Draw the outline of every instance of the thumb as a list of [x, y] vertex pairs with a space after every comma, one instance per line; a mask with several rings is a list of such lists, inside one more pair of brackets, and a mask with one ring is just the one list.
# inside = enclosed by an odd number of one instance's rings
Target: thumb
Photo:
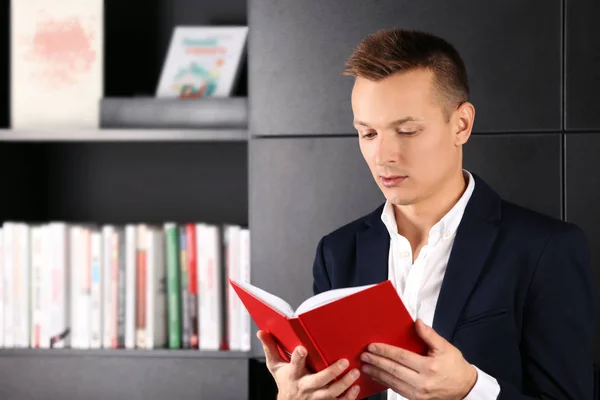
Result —
[[422, 340], [429, 346], [430, 350], [436, 352], [440, 351], [444, 349], [447, 343], [447, 341], [442, 337], [432, 328], [425, 324], [421, 319], [416, 319], [415, 326], [417, 333]]

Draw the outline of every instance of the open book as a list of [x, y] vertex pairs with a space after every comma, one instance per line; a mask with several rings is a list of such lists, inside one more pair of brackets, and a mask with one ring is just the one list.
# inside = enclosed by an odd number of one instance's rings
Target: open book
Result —
[[[348, 370], [361, 367], [360, 354], [365, 351], [370, 343], [378, 342], [404, 348], [422, 355], [427, 353], [427, 346], [418, 336], [414, 327], [414, 321], [406, 309], [392, 284], [389, 280], [378, 284], [332, 290], [321, 293], [306, 300], [295, 310], [284, 300], [255, 286], [229, 279], [230, 283], [240, 298], [259, 329], [267, 331], [273, 335], [279, 347], [281, 356], [289, 361], [291, 354], [298, 345], [304, 346], [308, 353], [306, 361], [307, 368], [313, 372], [321, 371], [341, 358], [347, 358], [350, 363]], [[362, 374], [357, 382], [361, 389], [358, 398], [366, 398], [387, 388], [374, 381], [368, 375]]]

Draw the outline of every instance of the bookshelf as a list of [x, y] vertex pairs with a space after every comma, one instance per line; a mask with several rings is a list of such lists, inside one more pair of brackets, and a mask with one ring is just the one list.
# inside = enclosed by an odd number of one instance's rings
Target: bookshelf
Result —
[[22, 130], [0, 129], [0, 142], [6, 142], [121, 142], [242, 142], [246, 142], [248, 138], [248, 131], [243, 129], [130, 129], [105, 128], [96, 130], [52, 130], [46, 131]]
[[[10, 61], [9, 57], [10, 1], [0, 5], [0, 21], [5, 28], [0, 31], [0, 182], [6, 195], [0, 196], [0, 223], [11, 221], [111, 224], [142, 223], [152, 224], [198, 222], [248, 226], [248, 156], [249, 134], [247, 125], [239, 125], [239, 112], [230, 127], [199, 127], [131, 125], [83, 129], [13, 130], [10, 126]], [[117, 398], [156, 400], [168, 398], [187, 399], [209, 398], [234, 399], [270, 398], [261, 387], [271, 385], [265, 373], [264, 359], [252, 359], [251, 352], [231, 351], [200, 351], [196, 349], [58, 349], [2, 348], [0, 352], [0, 367], [3, 377], [0, 387], [0, 397], [16, 400], [35, 398], [79, 398], [94, 399]], [[104, 95], [106, 99], [129, 99], [133, 102], [153, 97], [172, 29], [175, 25], [247, 25], [246, 1], [138, 0], [105, 0], [105, 26]], [[240, 79], [233, 95], [247, 102], [247, 56], [242, 61]]]

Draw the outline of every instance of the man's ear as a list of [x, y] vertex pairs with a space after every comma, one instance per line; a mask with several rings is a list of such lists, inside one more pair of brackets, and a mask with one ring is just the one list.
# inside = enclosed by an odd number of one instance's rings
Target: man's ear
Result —
[[452, 117], [455, 137], [455, 145], [458, 146], [464, 145], [468, 140], [471, 134], [474, 122], [475, 114], [475, 109], [472, 103], [468, 102], [464, 102], [455, 110]]

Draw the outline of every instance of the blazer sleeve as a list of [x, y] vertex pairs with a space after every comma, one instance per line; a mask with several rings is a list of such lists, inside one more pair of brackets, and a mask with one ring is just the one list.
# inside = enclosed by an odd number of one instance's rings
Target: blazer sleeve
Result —
[[331, 289], [331, 284], [327, 270], [325, 262], [325, 254], [324, 256], [325, 248], [325, 237], [322, 237], [318, 243], [315, 257], [313, 265], [313, 292], [315, 295], [320, 293]]
[[593, 275], [591, 271], [589, 249], [583, 232], [576, 225], [568, 223], [557, 229], [548, 241], [535, 269], [525, 300], [521, 336], [523, 383], [522, 390], [499, 380], [501, 389], [499, 399], [504, 400], [524, 400], [533, 398], [587, 400], [593, 399], [594, 381], [594, 336], [597, 302]]

